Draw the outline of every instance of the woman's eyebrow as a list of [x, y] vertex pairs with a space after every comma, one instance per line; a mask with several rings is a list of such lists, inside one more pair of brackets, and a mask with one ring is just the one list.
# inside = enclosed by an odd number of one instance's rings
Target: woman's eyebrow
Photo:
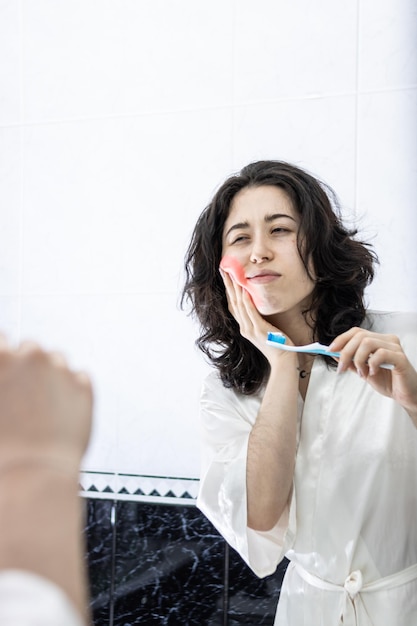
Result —
[[239, 222], [241, 223], [237, 223], [231, 226], [225, 234], [225, 238], [226, 237], [234, 230], [237, 230], [249, 228], [249, 223], [247, 222]]
[[[276, 214], [266, 215], [264, 219], [265, 223], [270, 223], [280, 218], [286, 218], [290, 219], [295, 222], [297, 221], [290, 215], [282, 213], [274, 213]], [[238, 230], [250, 228], [250, 224], [246, 221], [244, 222], [240, 222], [233, 225], [229, 228], [225, 234], [225, 238], [234, 230]]]
[[265, 218], [265, 222], [269, 223], [275, 220], [276, 219], [282, 218], [286, 218], [290, 219], [295, 222], [297, 221], [290, 215], [288, 214], [278, 213], [274, 213], [276, 214], [266, 215]]

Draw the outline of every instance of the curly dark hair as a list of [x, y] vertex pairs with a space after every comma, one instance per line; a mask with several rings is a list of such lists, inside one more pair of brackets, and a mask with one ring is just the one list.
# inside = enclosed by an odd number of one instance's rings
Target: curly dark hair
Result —
[[[197, 221], [185, 259], [186, 281], [182, 292], [181, 307], [187, 301], [191, 303], [191, 312], [200, 321], [201, 333], [196, 343], [218, 370], [224, 385], [246, 394], [256, 393], [269, 376], [269, 364], [264, 355], [250, 342], [240, 335], [239, 326], [229, 311], [223, 281], [218, 270], [222, 254], [222, 238], [224, 225], [234, 196], [244, 188], [271, 185], [281, 188], [287, 193], [300, 217], [300, 224], [297, 237], [298, 251], [308, 274], [315, 282], [309, 311], [315, 339], [327, 345], [338, 335], [352, 327], [361, 325], [365, 318], [364, 289], [374, 278], [374, 265], [378, 260], [370, 245], [354, 239], [358, 229], [349, 229], [342, 223], [337, 196], [331, 188], [302, 169], [283, 161], [259, 161], [248, 165], [223, 183]], [[315, 276], [308, 270], [311, 259]], [[329, 365], [335, 364], [334, 360], [328, 360]]]

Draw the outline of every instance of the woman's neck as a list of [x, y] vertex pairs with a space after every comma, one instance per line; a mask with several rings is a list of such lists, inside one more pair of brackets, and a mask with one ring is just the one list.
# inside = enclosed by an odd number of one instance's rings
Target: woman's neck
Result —
[[294, 345], [304, 345], [315, 341], [314, 337], [313, 324], [309, 325], [309, 318], [302, 314], [296, 315], [292, 314], [279, 314], [266, 317], [267, 321], [268, 321], [275, 326], [289, 338]]

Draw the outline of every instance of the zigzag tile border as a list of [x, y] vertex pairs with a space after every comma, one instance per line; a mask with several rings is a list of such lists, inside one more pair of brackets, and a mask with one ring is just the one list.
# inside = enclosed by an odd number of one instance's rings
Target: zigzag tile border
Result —
[[199, 484], [199, 479], [174, 477], [141, 475], [119, 473], [88, 471], [81, 471], [80, 476], [80, 495], [87, 498], [138, 501], [166, 504], [178, 504], [194, 506], [197, 496]]

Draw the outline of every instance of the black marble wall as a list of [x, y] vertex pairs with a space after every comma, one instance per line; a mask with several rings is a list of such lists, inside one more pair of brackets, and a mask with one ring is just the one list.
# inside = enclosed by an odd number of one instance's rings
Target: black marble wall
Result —
[[283, 562], [273, 576], [262, 579], [256, 577], [195, 506], [156, 504], [98, 499], [86, 499], [86, 542], [91, 594], [91, 604], [94, 626], [134, 626], [138, 625], [201, 626], [232, 626], [243, 624], [255, 626], [272, 625], [282, 580], [287, 563]]

